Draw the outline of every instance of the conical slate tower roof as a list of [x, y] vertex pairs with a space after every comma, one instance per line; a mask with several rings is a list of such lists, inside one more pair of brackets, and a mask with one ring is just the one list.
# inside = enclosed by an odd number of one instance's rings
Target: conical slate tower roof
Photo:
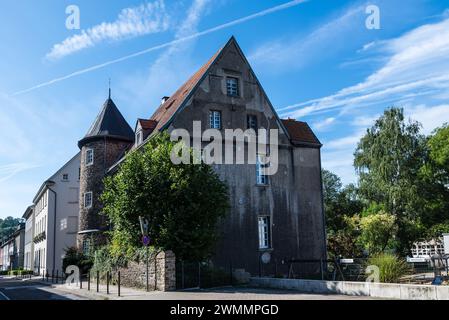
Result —
[[132, 129], [126, 121], [110, 97], [104, 103], [101, 111], [96, 118], [94, 122], [83, 139], [78, 142], [78, 146], [81, 148], [84, 144], [97, 139], [102, 139], [106, 137], [110, 139], [114, 139], [132, 142], [134, 141], [134, 133]]

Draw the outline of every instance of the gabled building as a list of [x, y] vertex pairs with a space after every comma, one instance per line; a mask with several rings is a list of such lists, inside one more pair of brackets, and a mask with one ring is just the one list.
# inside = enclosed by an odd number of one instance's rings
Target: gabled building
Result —
[[66, 163], [54, 174], [41, 185], [33, 200], [32, 213], [30, 207], [24, 214], [27, 218], [26, 223], [28, 227], [27, 241], [32, 236], [32, 244], [28, 243], [27, 250], [30, 258], [27, 261], [27, 265], [32, 266], [33, 273], [43, 275], [58, 271], [60, 274], [62, 270], [62, 260], [65, 255], [65, 249], [76, 246], [76, 237], [78, 230], [79, 199], [80, 157], [80, 152]]
[[23, 268], [24, 258], [24, 245], [25, 227], [24, 223], [20, 223], [12, 235], [3, 241], [0, 248], [1, 254], [1, 260], [0, 264], [3, 271], [16, 269]]
[[225, 46], [221, 49], [171, 96], [163, 98], [161, 104], [149, 119], [138, 119], [134, 133], [109, 97], [88, 133], [78, 144], [82, 155], [81, 172], [80, 231], [78, 245], [88, 247], [93, 234], [100, 235], [107, 227], [100, 216], [101, 206], [99, 199], [103, 186], [101, 182], [106, 172], [111, 172], [123, 158], [126, 152], [143, 144], [157, 134], [165, 130], [171, 132], [175, 129], [186, 129], [192, 137], [193, 121], [201, 121], [202, 130], [217, 129], [224, 135], [225, 129], [277, 129], [279, 133], [278, 162], [277, 174], [267, 176], [260, 162], [253, 164], [214, 164], [213, 168], [228, 185], [230, 194], [230, 212], [220, 227], [220, 238], [213, 261], [217, 266], [242, 268], [254, 274], [271, 274], [288, 272], [282, 262], [291, 259], [326, 259], [325, 223], [322, 196], [320, 142], [306, 123], [290, 119], [280, 119], [251, 67], [233, 36]]
[[24, 270], [33, 270], [34, 252], [34, 244], [33, 240], [34, 236], [34, 206], [32, 205], [27, 208], [22, 217], [24, 219], [25, 223], [24, 249]]

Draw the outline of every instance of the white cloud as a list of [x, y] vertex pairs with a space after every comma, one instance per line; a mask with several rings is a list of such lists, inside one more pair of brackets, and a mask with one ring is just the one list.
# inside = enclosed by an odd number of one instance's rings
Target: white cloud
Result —
[[[177, 42], [168, 47], [156, 60], [144, 74], [134, 74], [126, 79], [123, 84], [126, 88], [127, 96], [123, 98], [132, 103], [146, 104], [150, 102], [157, 103], [162, 96], [170, 95], [184, 80], [194, 72], [194, 64], [192, 60], [191, 55], [195, 41]], [[189, 8], [183, 21], [178, 27], [175, 34], [175, 39], [181, 39], [191, 34], [196, 33], [199, 22], [211, 4], [211, 0], [194, 0]], [[156, 108], [156, 104], [151, 106]]]
[[250, 15], [227, 22], [208, 29], [191, 34], [182, 38], [177, 39], [158, 45], [124, 56], [73, 72], [33, 86], [26, 89], [20, 90], [12, 94], [14, 96], [30, 92], [40, 88], [46, 87], [56, 83], [70, 79], [74, 77], [100, 69], [115, 64], [158, 50], [162, 49], [203, 36], [228, 28], [262, 17], [299, 5], [308, 1], [306, 0], [292, 0], [292, 1], [266, 9]]
[[313, 123], [312, 125], [313, 129], [317, 130], [318, 131], [323, 130], [327, 128], [333, 124], [335, 123], [336, 118], [334, 117], [330, 117], [321, 121]]
[[421, 26], [395, 39], [381, 42], [388, 55], [387, 62], [380, 68], [360, 83], [343, 89], [333, 95], [296, 104], [280, 109], [282, 116], [298, 117], [324, 111], [338, 108], [355, 107], [360, 108], [361, 106], [375, 104], [384, 100], [392, 102], [401, 100], [405, 97], [419, 97], [430, 96], [434, 98], [443, 97], [447, 94], [449, 86], [449, 46], [449, 18], [438, 23]]
[[411, 106], [405, 106], [404, 109], [406, 116], [421, 123], [423, 127], [421, 132], [427, 135], [431, 133], [435, 128], [439, 127], [445, 123], [449, 122], [449, 104], [440, 105], [429, 107], [425, 105]]
[[[277, 70], [295, 67], [301, 67], [309, 63], [311, 59], [314, 59], [318, 57], [322, 58], [328, 54], [336, 52], [346, 46], [344, 39], [348, 33], [354, 32], [353, 24], [358, 22], [357, 17], [363, 17], [359, 14], [363, 12], [364, 6], [355, 6], [349, 8], [342, 14], [336, 18], [320, 26], [304, 37], [296, 37], [290, 40], [285, 38], [278, 39], [262, 44], [249, 54], [248, 59], [255, 66], [259, 65], [265, 69], [268, 68]], [[332, 42], [332, 49], [331, 51], [329, 45]]]
[[56, 59], [64, 57], [87, 48], [92, 47], [104, 41], [115, 41], [155, 33], [162, 32], [168, 29], [169, 25], [169, 16], [166, 11], [164, 1], [158, 0], [150, 3], [143, 4], [137, 7], [123, 9], [120, 13], [116, 21], [110, 23], [103, 22], [86, 30], [81, 31], [81, 33], [67, 38], [60, 43], [54, 45], [50, 52], [46, 55], [48, 59]]
[[0, 165], [0, 182], [3, 182], [11, 178], [17, 174], [21, 172], [39, 167], [39, 166], [34, 164], [28, 163], [13, 163], [5, 165]]

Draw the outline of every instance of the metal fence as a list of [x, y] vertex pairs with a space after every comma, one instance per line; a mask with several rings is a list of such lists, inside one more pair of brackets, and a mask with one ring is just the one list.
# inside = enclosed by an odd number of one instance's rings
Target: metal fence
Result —
[[209, 288], [228, 285], [233, 285], [235, 282], [233, 278], [233, 268], [231, 263], [228, 268], [218, 268], [207, 262], [199, 262], [177, 261], [176, 264], [176, 288], [179, 289], [204, 288]]
[[[319, 280], [346, 281], [365, 281], [369, 275], [366, 271], [369, 264], [367, 258], [349, 258], [351, 259], [317, 260], [309, 260], [293, 259], [286, 261], [289, 269], [288, 278]], [[433, 281], [438, 277], [444, 280], [449, 280], [449, 257], [443, 256], [432, 256], [430, 260], [419, 262], [407, 262], [408, 270], [400, 280], [400, 282], [417, 284], [422, 283], [428, 283]]]

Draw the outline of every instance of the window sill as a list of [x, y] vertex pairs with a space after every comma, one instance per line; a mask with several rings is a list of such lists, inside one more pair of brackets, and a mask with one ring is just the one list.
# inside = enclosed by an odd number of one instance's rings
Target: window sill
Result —
[[262, 188], [266, 188], [270, 186], [269, 184], [257, 184], [254, 186]]

